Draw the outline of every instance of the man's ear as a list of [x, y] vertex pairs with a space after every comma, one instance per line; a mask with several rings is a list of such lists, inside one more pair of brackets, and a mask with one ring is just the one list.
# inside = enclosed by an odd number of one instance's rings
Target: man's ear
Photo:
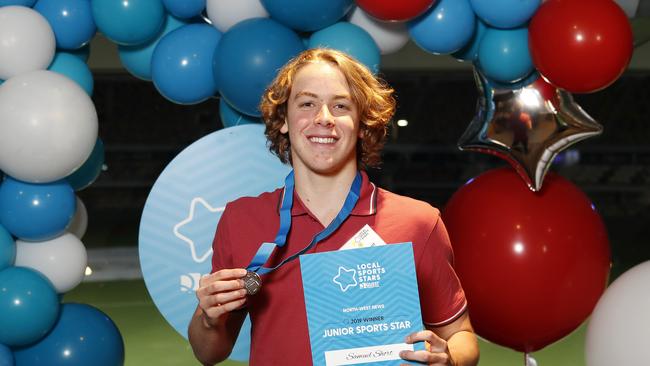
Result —
[[280, 129], [280, 131], [283, 135], [284, 134], [288, 133], [288, 122], [286, 116], [285, 119], [284, 123]]

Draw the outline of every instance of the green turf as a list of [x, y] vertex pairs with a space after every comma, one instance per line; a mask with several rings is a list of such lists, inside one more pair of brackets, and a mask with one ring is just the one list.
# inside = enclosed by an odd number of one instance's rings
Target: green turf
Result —
[[[144, 282], [140, 281], [122, 281], [95, 283], [84, 283], [65, 295], [64, 302], [80, 302], [92, 305], [107, 313], [117, 325], [125, 341], [126, 365], [141, 366], [153, 365], [168, 366], [198, 365], [186, 340], [175, 331], [164, 319], [156, 309], [145, 287]], [[534, 354], [539, 366], [585, 366], [583, 353], [584, 345], [585, 327], [583, 326], [564, 339]], [[523, 354], [505, 348], [481, 341], [481, 359], [479, 366], [524, 366]], [[226, 366], [242, 366], [246, 363], [228, 361], [220, 364]]]

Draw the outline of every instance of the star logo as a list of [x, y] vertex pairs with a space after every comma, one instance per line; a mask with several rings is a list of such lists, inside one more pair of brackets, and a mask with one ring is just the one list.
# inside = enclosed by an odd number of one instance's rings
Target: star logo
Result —
[[[212, 215], [207, 213], [219, 213], [224, 211], [225, 207], [213, 207], [201, 197], [196, 197], [191, 200], [188, 216], [174, 226], [173, 231], [175, 236], [189, 246], [192, 258], [197, 263], [202, 263], [212, 255], [212, 239], [218, 220]], [[203, 250], [198, 249], [195, 240], [203, 244], [204, 249], [207, 245], [207, 250]], [[202, 208], [203, 213], [199, 215], [196, 214], [199, 203]], [[181, 234], [181, 228], [185, 232]]]
[[354, 287], [358, 285], [356, 278], [356, 271], [353, 269], [348, 269], [344, 267], [340, 266], [338, 270], [338, 274], [333, 278], [333, 282], [340, 286], [341, 292], [346, 292], [350, 287]]

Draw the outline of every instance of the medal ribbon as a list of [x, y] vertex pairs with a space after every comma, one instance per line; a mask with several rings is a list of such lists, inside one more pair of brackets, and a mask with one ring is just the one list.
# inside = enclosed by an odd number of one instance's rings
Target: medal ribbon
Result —
[[359, 198], [362, 179], [360, 172], [357, 173], [348, 194], [340, 211], [332, 222], [323, 230], [316, 234], [305, 248], [290, 256], [274, 267], [263, 267], [275, 248], [284, 246], [291, 227], [291, 211], [293, 203], [294, 188], [295, 182], [293, 169], [285, 179], [285, 187], [280, 210], [280, 226], [275, 239], [273, 243], [266, 242], [261, 245], [247, 268], [248, 271], [252, 271], [262, 275], [270, 272], [293, 260], [313, 247], [319, 242], [325, 239], [338, 229], [343, 222], [347, 219]]

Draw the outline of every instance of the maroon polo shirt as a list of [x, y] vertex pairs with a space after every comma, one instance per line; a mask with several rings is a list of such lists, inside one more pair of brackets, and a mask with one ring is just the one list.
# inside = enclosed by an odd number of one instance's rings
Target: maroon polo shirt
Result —
[[[323, 252], [337, 250], [367, 223], [387, 243], [413, 242], [413, 246], [423, 322], [431, 325], [445, 325], [458, 318], [466, 308], [465, 294], [453, 269], [453, 254], [448, 236], [438, 210], [427, 203], [391, 193], [377, 187], [369, 181], [366, 173], [362, 172], [363, 178], [360, 197], [350, 216], [332, 235], [312, 248], [307, 253]], [[252, 323], [250, 365], [312, 365], [311, 355], [299, 260], [295, 259], [263, 277], [263, 285], [260, 292], [248, 300], [248, 309]], [[219, 222], [213, 245], [214, 253], [212, 260], [213, 272], [225, 268], [247, 268], [262, 242], [274, 241], [279, 225], [279, 209], [283, 188], [264, 193], [257, 197], [243, 197], [228, 204]], [[271, 267], [304, 248], [318, 232], [325, 228], [302, 203], [295, 192], [292, 210], [292, 226], [284, 247], [276, 249], [265, 266]]]

